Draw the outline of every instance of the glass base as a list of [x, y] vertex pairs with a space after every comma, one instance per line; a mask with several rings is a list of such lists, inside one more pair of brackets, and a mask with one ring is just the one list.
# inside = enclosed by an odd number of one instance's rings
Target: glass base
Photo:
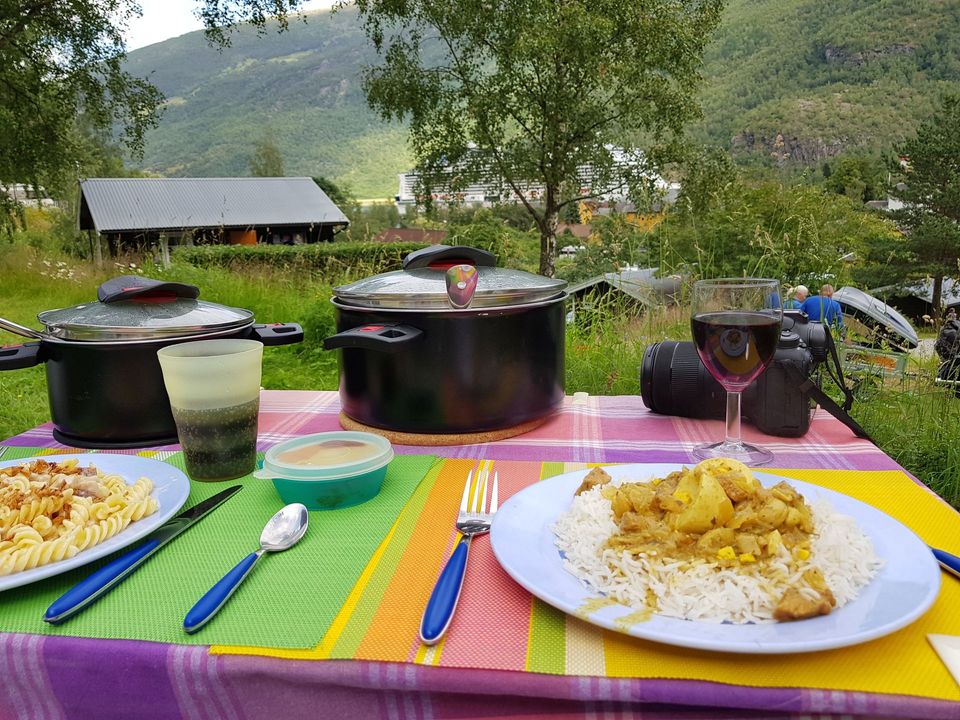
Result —
[[746, 443], [730, 443], [723, 441], [710, 444], [698, 446], [692, 450], [693, 456], [699, 460], [722, 457], [735, 459], [749, 466], [758, 466], [770, 463], [773, 458], [773, 453], [765, 448]]

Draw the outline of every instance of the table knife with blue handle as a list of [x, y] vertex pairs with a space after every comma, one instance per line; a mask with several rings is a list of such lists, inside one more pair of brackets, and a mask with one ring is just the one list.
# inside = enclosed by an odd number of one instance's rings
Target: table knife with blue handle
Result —
[[167, 521], [151, 534], [143, 544], [113, 560], [70, 589], [50, 605], [43, 618], [46, 622], [57, 624], [71, 617], [105, 594], [140, 566], [163, 546], [188, 529], [242, 488], [237, 485], [226, 489], [192, 507]]
[[960, 557], [936, 548], [931, 548], [932, 552], [938, 561], [942, 569], [960, 579]]

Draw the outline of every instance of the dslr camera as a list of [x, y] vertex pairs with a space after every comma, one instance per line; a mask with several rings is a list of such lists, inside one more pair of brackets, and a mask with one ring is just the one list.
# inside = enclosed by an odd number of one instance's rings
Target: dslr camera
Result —
[[[814, 404], [809, 393], [801, 389], [801, 380], [806, 380], [827, 357], [830, 330], [823, 324], [810, 321], [805, 313], [797, 310], [786, 310], [783, 314], [779, 343], [771, 364], [742, 394], [742, 415], [764, 433], [784, 437], [799, 437], [807, 433]], [[693, 342], [662, 341], [648, 346], [643, 356], [640, 375], [641, 395], [644, 403], [651, 411], [662, 414], [696, 418], [723, 418], [726, 410], [726, 392], [703, 365]]]

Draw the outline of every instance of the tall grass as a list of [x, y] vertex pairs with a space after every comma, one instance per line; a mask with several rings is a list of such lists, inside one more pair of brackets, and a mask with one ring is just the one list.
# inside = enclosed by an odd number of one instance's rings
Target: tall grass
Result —
[[[128, 273], [195, 284], [201, 289], [200, 299], [253, 310], [256, 322], [299, 322], [304, 328], [305, 340], [302, 344], [265, 349], [263, 366], [263, 385], [272, 389], [337, 389], [337, 363], [335, 354], [322, 351], [322, 339], [334, 331], [333, 309], [329, 302], [332, 287], [326, 282], [265, 270], [249, 273], [216, 268], [200, 269], [180, 264], [164, 269], [140, 258], [129, 258], [109, 263], [100, 270], [85, 262], [20, 245], [0, 245], [0, 316], [39, 329], [36, 314], [42, 311], [87, 302], [95, 298], [98, 285], [108, 278]], [[0, 436], [9, 437], [50, 419], [44, 367], [34, 368], [0, 372]], [[24, 338], [0, 330], [0, 344], [24, 343]]]
[[935, 375], [933, 369], [925, 368], [900, 382], [888, 381], [883, 388], [864, 401], [856, 403], [852, 413], [871, 435], [875, 442], [898, 462], [951, 504], [960, 509], [960, 402], [951, 389], [935, 385], [933, 379]]

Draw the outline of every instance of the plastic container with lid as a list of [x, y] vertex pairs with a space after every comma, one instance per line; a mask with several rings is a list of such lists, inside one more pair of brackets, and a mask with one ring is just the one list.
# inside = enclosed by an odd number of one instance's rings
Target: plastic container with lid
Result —
[[377, 434], [351, 431], [337, 431], [307, 435], [280, 443], [266, 452], [261, 468], [252, 473], [258, 478], [271, 480], [284, 503], [302, 502], [309, 510], [344, 508], [364, 502], [374, 497], [380, 491], [388, 465], [395, 455], [389, 440]]

